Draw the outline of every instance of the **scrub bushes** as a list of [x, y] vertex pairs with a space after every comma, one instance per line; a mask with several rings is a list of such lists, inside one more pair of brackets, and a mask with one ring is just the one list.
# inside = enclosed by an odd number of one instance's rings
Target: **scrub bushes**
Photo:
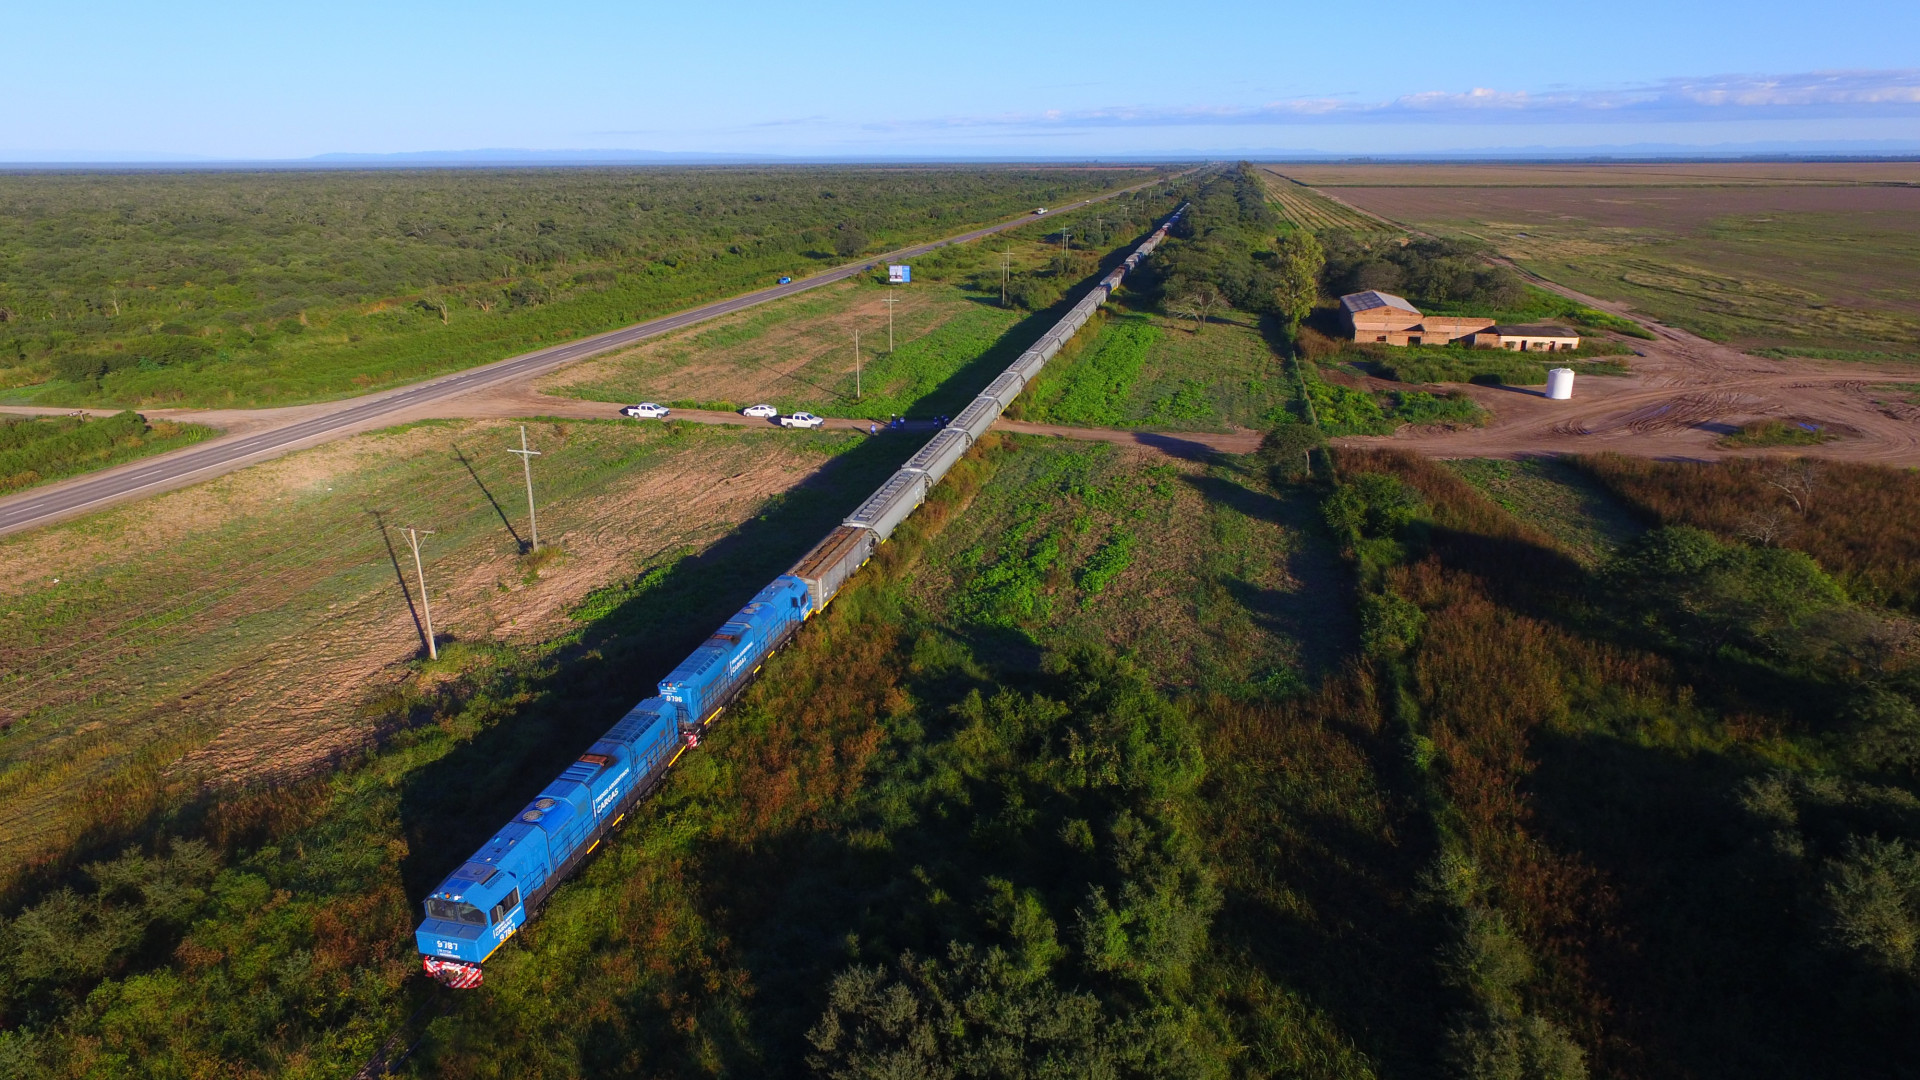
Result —
[[84, 417], [21, 418], [0, 416], [0, 493], [116, 464], [198, 442], [217, 434], [216, 430], [202, 425], [160, 421], [150, 423], [138, 413], [127, 411], [101, 420]]

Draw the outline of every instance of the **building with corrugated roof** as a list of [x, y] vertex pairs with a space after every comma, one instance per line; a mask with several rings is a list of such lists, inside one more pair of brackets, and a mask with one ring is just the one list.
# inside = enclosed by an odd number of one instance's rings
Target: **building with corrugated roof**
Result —
[[1495, 345], [1494, 340], [1480, 341], [1494, 324], [1491, 319], [1449, 316], [1426, 316], [1402, 297], [1376, 290], [1367, 290], [1340, 297], [1343, 317], [1356, 342], [1368, 342], [1398, 346], [1419, 345], [1444, 345], [1460, 339], [1469, 339], [1476, 345]]

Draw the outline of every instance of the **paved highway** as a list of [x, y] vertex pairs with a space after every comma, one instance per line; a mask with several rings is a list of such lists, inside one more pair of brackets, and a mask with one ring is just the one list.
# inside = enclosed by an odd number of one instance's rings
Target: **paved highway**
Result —
[[[869, 261], [835, 268], [814, 276], [643, 322], [629, 327], [524, 354], [402, 388], [333, 403], [317, 413], [263, 431], [226, 437], [0, 500], [0, 535], [29, 528], [129, 499], [176, 488], [279, 455], [375, 427], [394, 414], [498, 384], [537, 375], [572, 362], [755, 305], [846, 279], [883, 263], [901, 261], [951, 244], [967, 242], [1034, 222], [1031, 214], [941, 240], [894, 251]], [[1060, 207], [1059, 211], [1072, 210], [1160, 183], [1159, 179]]]

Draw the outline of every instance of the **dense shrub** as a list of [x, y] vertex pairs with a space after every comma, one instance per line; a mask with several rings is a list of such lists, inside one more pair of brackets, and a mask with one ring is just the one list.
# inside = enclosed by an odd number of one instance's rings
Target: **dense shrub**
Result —
[[1251, 166], [1244, 164], [1209, 175], [1191, 190], [1188, 211], [1145, 267], [1138, 288], [1167, 303], [1213, 294], [1234, 308], [1259, 314], [1276, 310], [1276, 293], [1287, 281], [1274, 264], [1274, 235], [1282, 223], [1267, 202], [1266, 188]]
[[1713, 465], [1667, 462], [1613, 455], [1574, 458], [1577, 464], [1654, 522], [1699, 526], [1726, 538], [1742, 538], [1804, 550], [1857, 599], [1888, 604], [1911, 613], [1920, 613], [1920, 476], [1910, 471], [1836, 462], [1739, 459]]
[[1367, 242], [1351, 232], [1330, 229], [1319, 237], [1326, 256], [1321, 278], [1324, 289], [1331, 297], [1371, 289], [1403, 295], [1417, 304], [1470, 305], [1492, 311], [1502, 311], [1519, 306], [1526, 298], [1526, 285], [1512, 269], [1487, 265], [1484, 247], [1457, 240], [1427, 238], [1403, 244], [1390, 241]]
[[214, 434], [214, 430], [200, 425], [160, 421], [150, 424], [140, 414], [128, 411], [103, 419], [75, 416], [34, 418], [0, 417], [0, 493], [199, 441]]

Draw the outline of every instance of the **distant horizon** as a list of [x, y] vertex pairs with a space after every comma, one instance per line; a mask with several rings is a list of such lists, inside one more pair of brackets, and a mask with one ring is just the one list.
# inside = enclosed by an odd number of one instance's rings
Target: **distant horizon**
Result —
[[788, 154], [596, 148], [546, 149], [500, 147], [386, 152], [335, 151], [301, 157], [223, 157], [180, 154], [92, 153], [50, 151], [40, 155], [0, 148], [0, 168], [274, 168], [579, 166], [610, 165], [845, 165], [877, 164], [972, 165], [1080, 165], [1143, 166], [1243, 159], [1265, 163], [1376, 162], [1537, 163], [1571, 162], [1617, 163], [1742, 161], [1759, 162], [1832, 161], [1920, 161], [1920, 141], [1860, 140], [1782, 146], [1775, 144], [1551, 146], [1465, 148], [1456, 150], [1347, 152], [1267, 148], [1196, 150], [1187, 152], [1038, 155], [971, 155], [924, 153]]

